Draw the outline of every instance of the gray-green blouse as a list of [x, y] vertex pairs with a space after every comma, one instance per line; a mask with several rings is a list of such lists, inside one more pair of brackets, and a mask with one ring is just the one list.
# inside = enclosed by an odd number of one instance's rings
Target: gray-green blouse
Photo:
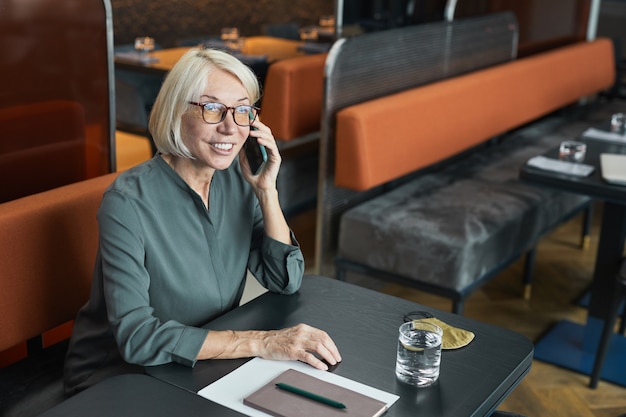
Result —
[[227, 170], [215, 172], [210, 189], [209, 209], [205, 208], [201, 199], [158, 154], [152, 159], [120, 175], [105, 193], [98, 214], [100, 237], [90, 299], [77, 315], [65, 365], [65, 384], [67, 393], [73, 393], [113, 374], [125, 371], [130, 364], [148, 366], [174, 362], [193, 367], [208, 330], [199, 327], [214, 318], [238, 306], [244, 287], [247, 269], [270, 291], [288, 294], [295, 292], [300, 286], [304, 270], [304, 258], [292, 233], [293, 245], [284, 244], [265, 236], [261, 212], [255, 194], [243, 178], [237, 160]]

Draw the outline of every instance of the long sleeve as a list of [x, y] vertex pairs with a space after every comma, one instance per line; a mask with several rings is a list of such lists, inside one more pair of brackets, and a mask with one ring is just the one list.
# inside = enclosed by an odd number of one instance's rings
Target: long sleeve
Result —
[[286, 245], [269, 237], [265, 234], [260, 210], [257, 203], [255, 208], [253, 236], [248, 263], [248, 268], [259, 283], [270, 291], [285, 294], [291, 294], [297, 291], [300, 287], [305, 267], [304, 259], [295, 235], [291, 232], [291, 239], [294, 245]]

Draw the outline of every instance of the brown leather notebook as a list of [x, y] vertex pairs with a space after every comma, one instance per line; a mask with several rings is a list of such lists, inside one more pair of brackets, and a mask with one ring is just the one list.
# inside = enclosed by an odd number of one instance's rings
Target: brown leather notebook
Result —
[[[276, 417], [330, 417], [334, 416], [353, 417], [374, 417], [382, 415], [387, 410], [386, 403], [355, 391], [331, 383], [293, 369], [289, 369], [244, 399], [244, 404], [262, 411]], [[277, 383], [287, 384], [345, 405], [345, 408], [338, 408], [310, 398], [278, 388]]]

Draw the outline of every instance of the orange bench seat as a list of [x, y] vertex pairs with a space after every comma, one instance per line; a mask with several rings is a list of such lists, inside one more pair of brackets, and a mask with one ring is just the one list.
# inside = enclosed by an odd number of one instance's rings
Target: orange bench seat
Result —
[[[72, 321], [89, 296], [98, 243], [98, 228], [96, 216], [104, 191], [118, 174], [114, 173], [67, 185], [0, 204], [0, 330], [0, 362], [6, 363], [8, 358], [23, 351], [22, 346], [28, 346], [27, 357], [0, 370], [0, 414], [4, 416], [23, 415], [36, 415], [63, 400], [62, 375], [64, 357]], [[42, 344], [41, 338], [43, 334], [54, 337], [51, 343], [46, 336]]]

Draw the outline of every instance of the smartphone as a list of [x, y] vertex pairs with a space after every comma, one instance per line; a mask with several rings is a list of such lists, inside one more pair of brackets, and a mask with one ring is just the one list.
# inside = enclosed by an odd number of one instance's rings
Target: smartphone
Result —
[[[244, 145], [244, 149], [251, 171], [253, 175], [258, 175], [264, 164], [267, 160], [267, 153], [265, 148], [263, 145], [259, 145], [256, 137], [248, 136], [248, 137]], [[256, 127], [251, 127], [251, 130], [256, 130]]]

